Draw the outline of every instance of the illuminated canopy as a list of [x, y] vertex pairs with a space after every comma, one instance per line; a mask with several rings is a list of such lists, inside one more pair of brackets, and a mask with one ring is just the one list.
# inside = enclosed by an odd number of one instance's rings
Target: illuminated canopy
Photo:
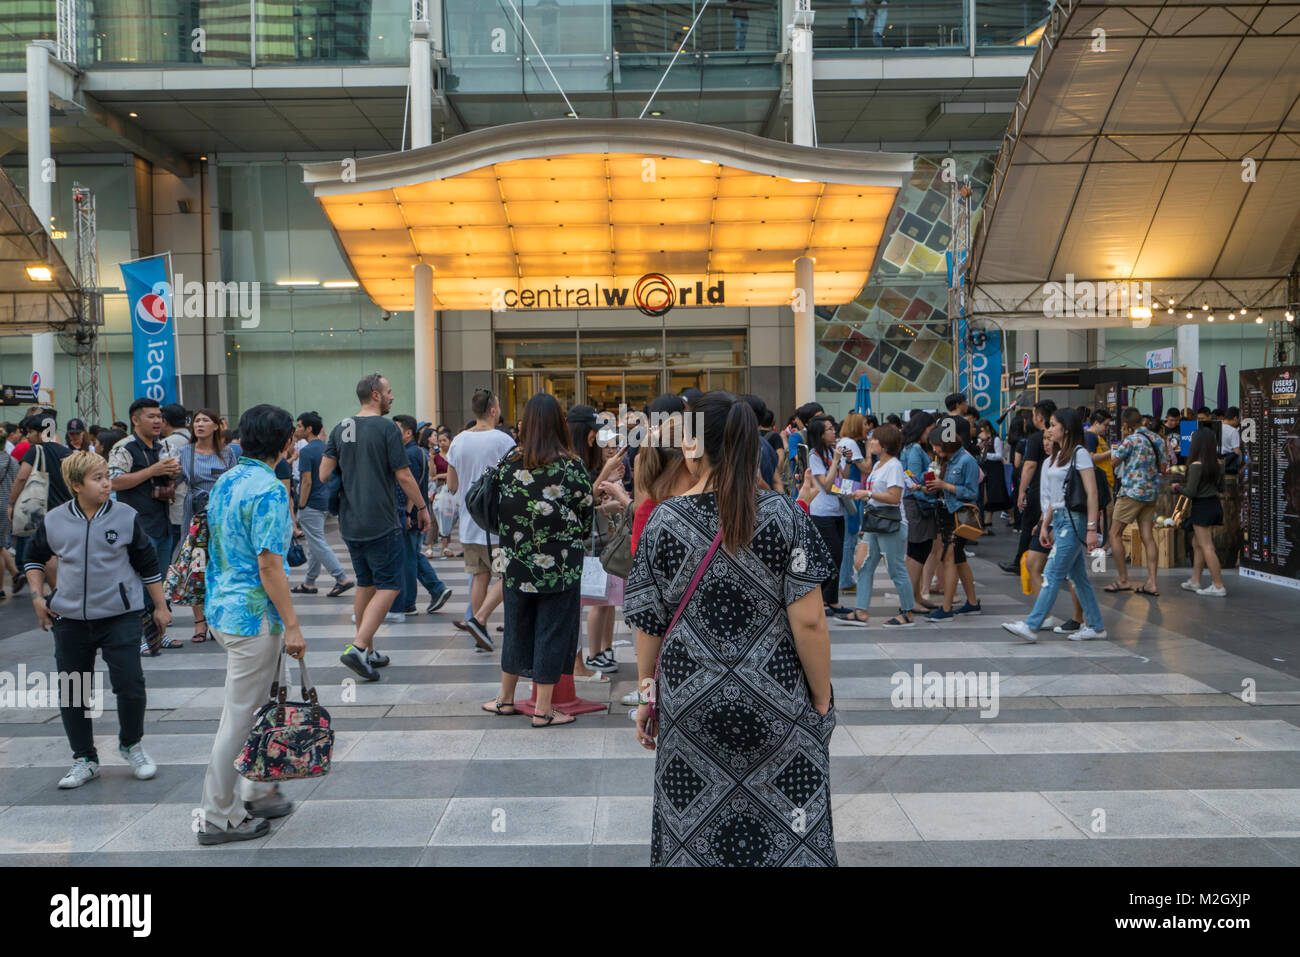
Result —
[[[0, 170], [0, 334], [38, 333], [62, 329], [77, 318], [79, 293], [75, 279], [35, 213], [10, 178]], [[36, 279], [28, 269], [38, 270], [42, 267], [48, 270], [48, 278]]]
[[[774, 305], [791, 302], [795, 259], [807, 255], [815, 260], [814, 303], [838, 306], [858, 295], [870, 272], [895, 196], [912, 170], [912, 156], [794, 146], [724, 129], [666, 120], [573, 119], [530, 122], [471, 132], [426, 148], [348, 161], [305, 165], [305, 180], [322, 206], [356, 277], [378, 306], [392, 311], [413, 308], [412, 268], [420, 262], [432, 266], [436, 309], [486, 309], [508, 307], [576, 308], [618, 305], [621, 289], [630, 307], [639, 280], [659, 273], [678, 291], [676, 304]], [[668, 282], [641, 284], [652, 305], [663, 298]]]

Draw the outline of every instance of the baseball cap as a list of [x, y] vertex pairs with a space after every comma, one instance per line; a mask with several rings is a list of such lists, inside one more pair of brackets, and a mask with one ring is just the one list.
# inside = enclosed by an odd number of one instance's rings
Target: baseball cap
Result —
[[593, 429], [599, 428], [601, 424], [595, 408], [588, 405], [575, 405], [569, 409], [566, 415], [566, 421], [571, 424], [584, 424]]
[[66, 432], [70, 434], [78, 433], [82, 433], [86, 431], [84, 421], [78, 418], [73, 418], [68, 421], [66, 428]]

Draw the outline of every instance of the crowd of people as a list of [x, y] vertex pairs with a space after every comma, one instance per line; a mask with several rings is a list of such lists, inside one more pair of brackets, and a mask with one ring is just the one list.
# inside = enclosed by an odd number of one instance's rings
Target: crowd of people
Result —
[[[1017, 554], [1003, 568], [1025, 574], [1038, 594], [1027, 618], [1002, 626], [1029, 643], [1046, 627], [1077, 641], [1107, 637], [1086, 559], [1108, 540], [1118, 573], [1107, 592], [1129, 591], [1123, 531], [1136, 523], [1149, 554], [1159, 476], [1178, 454], [1149, 418], [1125, 408], [1120, 440], [1112, 446], [1107, 412], [1059, 408], [1048, 399], [1012, 419], [1006, 440], [954, 393], [941, 413], [918, 409], [902, 417], [851, 413], [838, 422], [816, 403], [801, 405], [778, 432], [773, 411], [757, 396], [693, 390], [653, 400], [640, 433], [584, 404], [565, 409], [551, 394], [534, 394], [513, 426], [502, 422], [499, 397], [481, 388], [469, 400], [474, 418], [458, 432], [393, 411], [390, 381], [376, 372], [356, 384], [357, 410], [327, 430], [320, 414], [260, 405], [245, 411], [233, 431], [217, 413], [139, 399], [111, 430], [69, 421], [61, 443], [53, 411], [36, 408], [7, 432], [0, 483], [11, 504], [3, 530], [13, 589], [30, 588], [41, 627], [53, 629], [59, 668], [87, 672], [102, 653], [119, 703], [119, 745], [138, 779], [158, 771], [142, 744], [146, 694], [141, 658], [178, 648], [163, 587], [169, 564], [197, 542], [207, 549], [191, 642], [217, 641], [227, 655], [224, 704], [203, 786], [201, 844], [256, 839], [294, 806], [278, 789], [237, 775], [234, 763], [269, 687], [282, 679], [283, 657], [301, 658], [307, 646], [292, 601], [316, 593], [322, 572], [334, 580], [327, 597], [352, 599], [354, 631], [339, 660], [364, 682], [379, 681], [390, 659], [377, 648], [382, 625], [417, 615], [421, 587], [434, 615], [453, 597], [428, 559], [461, 557], [470, 582], [466, 605], [451, 620], [484, 654], [500, 650], [501, 688], [481, 710], [500, 717], [526, 715], [535, 729], [573, 724], [578, 717], [556, 707], [555, 690], [564, 681], [609, 682], [620, 666], [612, 646], [618, 607], [635, 631], [637, 687], [622, 700], [635, 708], [637, 740], [657, 753], [652, 859], [657, 864], [835, 863], [829, 789], [829, 739], [834, 726], [828, 622], [868, 626], [876, 570], [883, 559], [898, 602], [883, 628], [904, 628], [983, 612], [968, 559], [976, 542], [1004, 515], [1019, 535]], [[1222, 521], [1223, 476], [1241, 450], [1233, 409], [1193, 435], [1184, 484], [1197, 551], [1190, 588], [1205, 596], [1225, 594], [1210, 530]], [[807, 772], [787, 801], [800, 826], [776, 835], [764, 815], [741, 800], [799, 755]], [[89, 717], [70, 706], [62, 714], [75, 762], [58, 786], [79, 788], [100, 773]], [[731, 776], [724, 786], [700, 790], [683, 771], [702, 753]], [[706, 842], [685, 838], [716, 807], [732, 822]], [[335, 515], [351, 569], [335, 557], [325, 530]], [[1050, 615], [1065, 586], [1075, 607], [1068, 621]], [[1137, 592], [1158, 597], [1154, 561]], [[291, 586], [289, 556], [298, 547], [304, 577]], [[516, 703], [521, 676], [534, 684], [529, 708]], [[500, 605], [505, 619], [494, 635], [488, 619]]]

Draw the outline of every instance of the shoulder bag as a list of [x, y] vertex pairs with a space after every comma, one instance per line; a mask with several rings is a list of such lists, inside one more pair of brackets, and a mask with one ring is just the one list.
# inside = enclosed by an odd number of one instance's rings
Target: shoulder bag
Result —
[[178, 552], [176, 560], [168, 567], [164, 584], [164, 592], [169, 602], [188, 605], [202, 605], [205, 599], [205, 578], [209, 533], [205, 511], [199, 511], [193, 516], [187, 536]]
[[619, 517], [600, 556], [600, 563], [607, 573], [625, 579], [630, 575], [633, 563], [633, 556], [631, 546], [631, 536], [635, 513], [634, 503], [629, 503]]
[[287, 689], [278, 682], [282, 673], [284, 652], [282, 648], [269, 700], [255, 713], [253, 726], [244, 747], [234, 762], [236, 770], [244, 777], [254, 781], [270, 782], [324, 776], [330, 769], [334, 734], [329, 713], [319, 705], [316, 689], [310, 684], [304, 659], [298, 659], [303, 701], [287, 702]]
[[647, 727], [647, 732], [651, 738], [657, 736], [658, 726], [658, 690], [660, 679], [663, 647], [697, 587], [722, 540], [722, 528], [719, 520], [719, 528], [709, 548], [686, 589], [665, 633], [656, 662], [655, 674], [647, 695], [649, 712], [649, 721]]
[[36, 445], [36, 461], [28, 478], [14, 506], [12, 534], [19, 537], [33, 536], [43, 520], [47, 508], [49, 479], [41, 446]]

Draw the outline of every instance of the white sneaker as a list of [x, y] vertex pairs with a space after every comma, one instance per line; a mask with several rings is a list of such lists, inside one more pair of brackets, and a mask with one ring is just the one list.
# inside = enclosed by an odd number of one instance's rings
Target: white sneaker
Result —
[[1085, 625], [1068, 636], [1069, 640], [1074, 641], [1099, 640], [1105, 640], [1108, 636], [1106, 630], [1096, 631]]
[[1194, 592], [1199, 592], [1202, 586], [1200, 585], [1199, 581], [1193, 580], [1188, 580], [1180, 583], [1180, 587], [1184, 590]]
[[1054, 616], [1048, 616], [1040, 626], [1040, 630], [1050, 630], [1054, 629], [1058, 626], [1064, 624], [1064, 621]]
[[1017, 621], [1015, 622], [1005, 622], [1001, 624], [1005, 630], [1029, 643], [1037, 643], [1037, 638], [1033, 630], [1023, 621]]
[[156, 765], [145, 751], [141, 742], [128, 749], [119, 746], [119, 753], [129, 761], [137, 780], [150, 780], [156, 775], [157, 769]]
[[405, 623], [405, 615], [401, 613], [395, 613], [391, 612], [384, 615], [384, 621], [388, 623], [398, 624]]
[[73, 765], [57, 784], [59, 789], [70, 789], [77, 788], [99, 776], [99, 764], [84, 758], [80, 758], [75, 760]]
[[1211, 585], [1204, 588], [1198, 589], [1196, 593], [1201, 596], [1226, 597], [1226, 587], [1216, 587]]
[[620, 700], [623, 705], [635, 707], [639, 705], [639, 695], [638, 691], [634, 690], [623, 696]]

